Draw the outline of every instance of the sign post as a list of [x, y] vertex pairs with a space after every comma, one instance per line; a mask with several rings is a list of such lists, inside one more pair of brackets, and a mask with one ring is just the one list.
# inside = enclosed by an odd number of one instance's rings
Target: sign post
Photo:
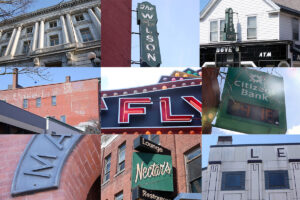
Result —
[[221, 103], [219, 109], [215, 126], [221, 128], [247, 133], [260, 134], [281, 134], [285, 133], [287, 129], [286, 118], [285, 100], [283, 78], [258, 71], [245, 68], [229, 68], [224, 86]]
[[140, 35], [140, 62], [141, 62], [140, 66], [143, 67], [159, 67], [161, 63], [161, 58], [159, 45], [157, 27], [157, 23], [158, 19], [157, 18], [156, 7], [148, 2], [141, 2], [143, 3], [138, 3], [137, 12], [137, 24], [139, 25]]

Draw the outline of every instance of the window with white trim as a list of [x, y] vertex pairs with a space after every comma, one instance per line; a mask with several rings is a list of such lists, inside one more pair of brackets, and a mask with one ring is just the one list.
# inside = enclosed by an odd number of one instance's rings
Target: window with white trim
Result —
[[107, 182], [110, 178], [110, 174], [111, 162], [111, 154], [109, 154], [105, 159], [104, 175], [103, 183]]
[[247, 39], [256, 39], [257, 37], [257, 17], [255, 16], [251, 16], [247, 18]]
[[219, 30], [220, 36], [220, 41], [224, 41], [223, 35], [224, 35], [225, 21], [226, 20], [220, 20], [220, 24], [219, 22], [220, 26], [220, 32]]
[[123, 144], [119, 146], [118, 153], [118, 164], [117, 171], [119, 172], [125, 169], [125, 155], [126, 147], [126, 143], [123, 143]]
[[218, 42], [218, 21], [211, 21], [210, 24], [210, 41], [213, 42]]

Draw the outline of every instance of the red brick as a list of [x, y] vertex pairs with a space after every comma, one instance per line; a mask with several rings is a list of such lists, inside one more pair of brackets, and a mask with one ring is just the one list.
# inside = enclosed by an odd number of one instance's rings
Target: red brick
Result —
[[[51, 116], [55, 116], [56, 119], [60, 119], [60, 116], [65, 115], [66, 117], [66, 122], [71, 125], [77, 125], [81, 122], [86, 122], [92, 120], [99, 120], [99, 83], [98, 79], [88, 79], [90, 80], [76, 81], [65, 83], [51, 84], [47, 85], [22, 88], [11, 90], [4, 90], [0, 91], [1, 99], [5, 99], [7, 103], [9, 103], [18, 107], [23, 108], [23, 99], [28, 99], [28, 108], [24, 110], [26, 110], [42, 117]], [[51, 96], [56, 96], [56, 106], [51, 106]], [[41, 97], [41, 107], [37, 108], [35, 104], [38, 97]]]
[[[0, 144], [5, 144], [4, 146], [0, 145], [0, 152], [5, 152], [0, 155], [0, 200], [71, 200], [82, 200], [86, 199], [88, 193], [93, 183], [100, 175], [100, 171], [93, 168], [89, 165], [94, 165], [94, 161], [90, 164], [86, 162], [89, 160], [95, 160], [99, 159], [97, 154], [92, 154], [89, 152], [94, 152], [96, 147], [93, 145], [85, 145], [92, 142], [90, 141], [100, 138], [100, 134], [92, 137], [92, 135], [86, 135], [77, 145], [66, 162], [61, 175], [60, 185], [58, 189], [51, 190], [12, 198], [10, 192], [13, 177], [22, 152], [13, 153], [16, 149], [25, 149], [26, 146], [31, 136], [18, 135], [20, 136], [11, 135], [9, 136], [0, 136]], [[89, 171], [88, 175], [83, 176], [83, 171], [85, 174], [85, 167]], [[80, 161], [84, 157], [86, 157], [84, 162]], [[8, 159], [8, 163], [4, 161]], [[99, 145], [99, 152], [100, 150], [100, 143]]]

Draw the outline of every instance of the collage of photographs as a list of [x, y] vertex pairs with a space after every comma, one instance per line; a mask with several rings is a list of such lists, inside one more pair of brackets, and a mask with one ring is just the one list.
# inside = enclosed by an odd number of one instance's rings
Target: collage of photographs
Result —
[[300, 0], [2, 0], [0, 4], [0, 200], [300, 200], [300, 91]]

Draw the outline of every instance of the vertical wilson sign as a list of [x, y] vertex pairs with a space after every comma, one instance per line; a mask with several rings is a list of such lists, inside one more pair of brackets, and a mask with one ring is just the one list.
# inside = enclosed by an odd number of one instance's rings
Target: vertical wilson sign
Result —
[[149, 153], [135, 152], [133, 153], [132, 168], [132, 175], [131, 179], [132, 183], [132, 188], [139, 187], [149, 190], [161, 191], [174, 192], [173, 182], [173, 178], [172, 161], [171, 155], [165, 155]]
[[157, 23], [158, 19], [157, 18], [156, 7], [148, 2], [141, 2], [143, 3], [138, 3], [137, 12], [137, 24], [139, 25], [140, 33], [140, 60], [141, 64], [139, 64], [143, 67], [156, 67], [160, 66], [161, 62], [161, 58], [159, 45], [157, 27]]
[[233, 18], [233, 12], [232, 8], [227, 8], [225, 11], [225, 25], [223, 39], [226, 41], [235, 41], [236, 39], [236, 35], [234, 27]]
[[221, 104], [220, 104], [216, 122], [216, 126], [222, 128], [246, 133], [263, 134], [269, 133], [270, 134], [281, 134], [287, 131], [284, 87], [283, 78], [258, 71], [245, 68], [228, 68], [228, 71], [223, 91]]

